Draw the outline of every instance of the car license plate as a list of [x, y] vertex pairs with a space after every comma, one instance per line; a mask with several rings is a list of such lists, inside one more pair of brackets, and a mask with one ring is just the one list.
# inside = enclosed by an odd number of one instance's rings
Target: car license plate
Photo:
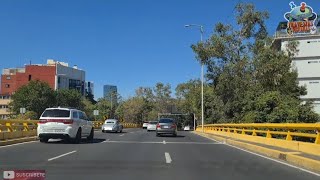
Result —
[[169, 126], [163, 126], [163, 128], [169, 128]]

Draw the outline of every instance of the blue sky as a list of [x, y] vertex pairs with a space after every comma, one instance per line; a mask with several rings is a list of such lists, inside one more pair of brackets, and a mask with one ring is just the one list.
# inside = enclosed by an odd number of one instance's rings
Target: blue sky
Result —
[[[245, 1], [227, 0], [223, 1], [203, 0], [70, 0], [56, 0], [52, 1], [44, 0], [0, 0], [0, 68], [20, 67], [32, 60], [32, 63], [46, 63], [46, 59], [50, 58], [61, 61], [67, 62], [71, 65], [76, 65], [86, 71], [86, 79], [95, 82], [95, 98], [102, 97], [103, 84], [110, 84], [117, 85], [119, 93], [124, 97], [134, 95], [135, 89], [140, 86], [153, 87], [157, 82], [170, 83], [173, 89], [180, 83], [200, 77], [200, 68], [189, 45], [196, 42], [201, 38], [198, 29], [186, 28], [183, 25], [192, 23], [201, 24], [205, 27], [205, 38], [209, 37], [213, 27], [217, 22], [234, 23], [234, 6], [239, 2], [253, 2], [259, 10], [266, 10], [270, 12], [270, 18], [267, 22], [269, 32], [273, 34], [279, 21], [284, 21], [283, 14], [290, 10], [289, 1], [285, 0]], [[318, 0], [304, 1], [313, 8], [315, 12], [320, 12], [320, 4]], [[298, 5], [302, 1], [293, 1]]]

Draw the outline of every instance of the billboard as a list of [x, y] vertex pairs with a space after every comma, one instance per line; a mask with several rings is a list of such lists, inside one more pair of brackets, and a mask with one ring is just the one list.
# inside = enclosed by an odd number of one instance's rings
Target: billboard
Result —
[[308, 3], [302, 2], [298, 7], [294, 2], [290, 2], [289, 4], [291, 8], [291, 11], [284, 14], [284, 17], [287, 21], [287, 28], [286, 30], [288, 35], [310, 34], [316, 34], [317, 32], [316, 23], [317, 25], [317, 19], [318, 17], [316, 13], [314, 12], [312, 7], [307, 4]]

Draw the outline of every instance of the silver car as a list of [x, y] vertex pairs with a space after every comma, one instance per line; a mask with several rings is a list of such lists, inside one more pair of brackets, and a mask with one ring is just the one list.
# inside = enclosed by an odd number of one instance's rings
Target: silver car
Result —
[[159, 136], [163, 134], [172, 134], [173, 136], [177, 136], [177, 126], [174, 120], [173, 119], [165, 118], [164, 118], [159, 120], [157, 125], [156, 128], [156, 135]]
[[107, 119], [106, 121], [105, 119], [105, 123], [102, 126], [102, 131], [103, 133], [108, 132], [119, 132], [121, 133], [123, 129], [123, 127], [118, 120], [114, 119]]

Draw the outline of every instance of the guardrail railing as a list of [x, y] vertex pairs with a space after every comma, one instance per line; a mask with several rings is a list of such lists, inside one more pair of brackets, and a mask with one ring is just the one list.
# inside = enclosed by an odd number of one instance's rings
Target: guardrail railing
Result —
[[[37, 128], [38, 120], [0, 120], [0, 132], [6, 132], [23, 131], [27, 131], [36, 130]], [[122, 123], [123, 127], [126, 128], [136, 128], [140, 127], [140, 125], [132, 123]], [[93, 127], [97, 129], [102, 127], [101, 126], [103, 125], [104, 121], [92, 121], [93, 125]]]
[[[37, 128], [39, 120], [0, 120], [0, 140], [12, 139], [16, 138], [27, 137], [36, 136]], [[137, 128], [141, 127], [140, 125], [132, 123], [122, 123], [123, 127], [126, 128]], [[99, 129], [103, 125], [104, 121], [91, 121], [93, 122], [93, 126], [95, 129]]]
[[[269, 138], [283, 139], [288, 141], [292, 141], [311, 142], [316, 144], [320, 144], [320, 124], [316, 123], [260, 123], [262, 124], [254, 123], [250, 123], [246, 124], [210, 124], [204, 125], [204, 131], [207, 132], [213, 131], [218, 132], [232, 133], [245, 135], [252, 136], [258, 136], [262, 137]], [[201, 131], [201, 126], [198, 126], [196, 130]]]

